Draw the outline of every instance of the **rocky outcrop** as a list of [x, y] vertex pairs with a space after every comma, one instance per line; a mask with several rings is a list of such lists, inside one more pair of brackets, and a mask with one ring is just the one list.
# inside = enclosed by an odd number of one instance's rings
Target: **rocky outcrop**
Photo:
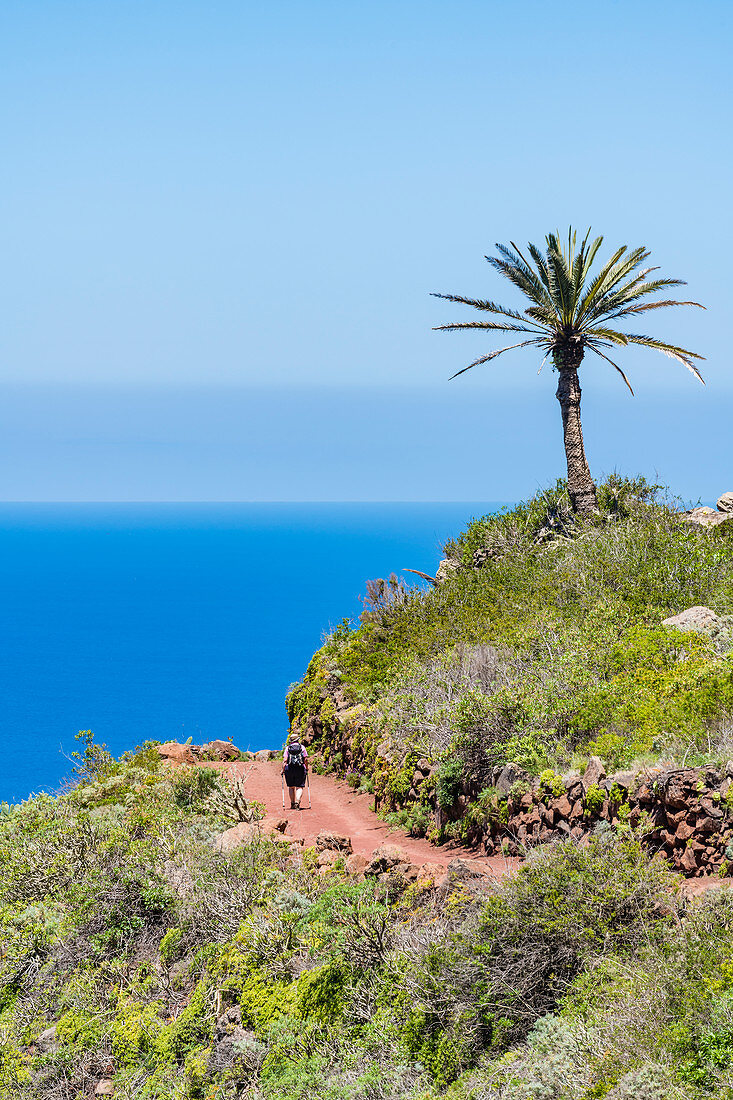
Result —
[[461, 562], [453, 558], [447, 558], [441, 560], [438, 566], [435, 579], [438, 584], [444, 583], [451, 575], [461, 568]]
[[689, 608], [662, 621], [662, 625], [675, 628], [684, 632], [690, 631], [707, 633], [718, 632], [722, 620], [709, 608], [701, 605]]
[[687, 522], [702, 528], [714, 528], [728, 521], [733, 514], [733, 492], [725, 492], [718, 499], [716, 509], [706, 506], [699, 506], [681, 513], [682, 518]]
[[316, 847], [318, 851], [324, 851], [330, 849], [342, 853], [350, 854], [352, 850], [351, 838], [328, 831], [323, 831], [316, 837]]
[[733, 615], [718, 616], [711, 608], [703, 606], [694, 606], [664, 620], [662, 625], [686, 632], [695, 632], [707, 635], [713, 641], [718, 652], [726, 652], [733, 647]]
[[216, 850], [223, 853], [230, 852], [252, 841], [263, 837], [290, 845], [303, 846], [303, 839], [286, 835], [287, 823], [280, 820], [273, 821], [264, 821], [253, 823], [240, 822], [226, 830], [217, 836], [214, 842]]
[[158, 746], [158, 753], [165, 760], [177, 765], [188, 764], [196, 764], [207, 761], [218, 762], [230, 762], [242, 759], [246, 761], [267, 761], [281, 756], [279, 750], [265, 749], [254, 751], [242, 751], [232, 742], [228, 740], [213, 740], [201, 746], [188, 743], [168, 742]]
[[230, 741], [214, 740], [202, 746], [202, 754], [205, 759], [224, 761], [231, 761], [240, 759], [241, 754], [239, 749]]
[[202, 758], [202, 751], [200, 746], [196, 746], [189, 744], [182, 744], [175, 742], [168, 742], [158, 746], [158, 753], [163, 759], [175, 764], [194, 764], [199, 762]]

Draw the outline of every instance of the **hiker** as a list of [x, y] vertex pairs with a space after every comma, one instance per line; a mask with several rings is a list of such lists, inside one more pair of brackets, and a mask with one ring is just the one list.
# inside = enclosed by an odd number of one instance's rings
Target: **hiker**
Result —
[[308, 771], [308, 757], [306, 749], [299, 741], [297, 735], [292, 734], [284, 751], [282, 774], [288, 789], [290, 800], [290, 808], [300, 810], [300, 802], [306, 782]]

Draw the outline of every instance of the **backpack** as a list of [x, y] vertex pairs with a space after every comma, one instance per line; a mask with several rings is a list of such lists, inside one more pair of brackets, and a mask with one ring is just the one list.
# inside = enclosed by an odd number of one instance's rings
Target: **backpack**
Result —
[[297, 741], [287, 745], [288, 757], [288, 767], [303, 767], [304, 765], [303, 746]]

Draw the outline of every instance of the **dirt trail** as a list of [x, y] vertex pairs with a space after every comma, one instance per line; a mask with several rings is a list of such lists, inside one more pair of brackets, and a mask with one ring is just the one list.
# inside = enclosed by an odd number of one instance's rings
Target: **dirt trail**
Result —
[[511, 871], [519, 861], [515, 859], [481, 856], [460, 846], [436, 847], [426, 840], [411, 837], [402, 830], [386, 824], [372, 810], [373, 796], [356, 792], [346, 784], [326, 775], [311, 774], [311, 808], [308, 807], [308, 790], [303, 792], [302, 811], [289, 810], [289, 799], [285, 791], [286, 810], [282, 810], [281, 763], [275, 760], [219, 765], [225, 770], [246, 776], [246, 795], [248, 799], [261, 801], [267, 808], [266, 826], [287, 817], [288, 825], [286, 836], [303, 839], [306, 845], [312, 844], [321, 831], [326, 830], [351, 837], [353, 852], [370, 858], [375, 849], [384, 844], [394, 845], [404, 852], [410, 862], [418, 866], [427, 864], [442, 868], [458, 857], [471, 862], [483, 872], [499, 878]]

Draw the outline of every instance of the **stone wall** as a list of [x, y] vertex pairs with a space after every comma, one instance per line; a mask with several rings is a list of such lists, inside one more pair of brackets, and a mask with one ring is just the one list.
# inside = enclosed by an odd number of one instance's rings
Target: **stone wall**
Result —
[[510, 764], [495, 775], [496, 806], [485, 826], [478, 824], [471, 840], [489, 853], [502, 852], [517, 856], [531, 846], [570, 836], [579, 841], [593, 829], [615, 826], [635, 828], [649, 850], [663, 854], [674, 868], [689, 877], [733, 872], [733, 761], [722, 768], [654, 768], [637, 774], [626, 772], [606, 777], [599, 760], [593, 757], [584, 776], [569, 776], [555, 782], [556, 792], [550, 789], [551, 780], [531, 782]]

